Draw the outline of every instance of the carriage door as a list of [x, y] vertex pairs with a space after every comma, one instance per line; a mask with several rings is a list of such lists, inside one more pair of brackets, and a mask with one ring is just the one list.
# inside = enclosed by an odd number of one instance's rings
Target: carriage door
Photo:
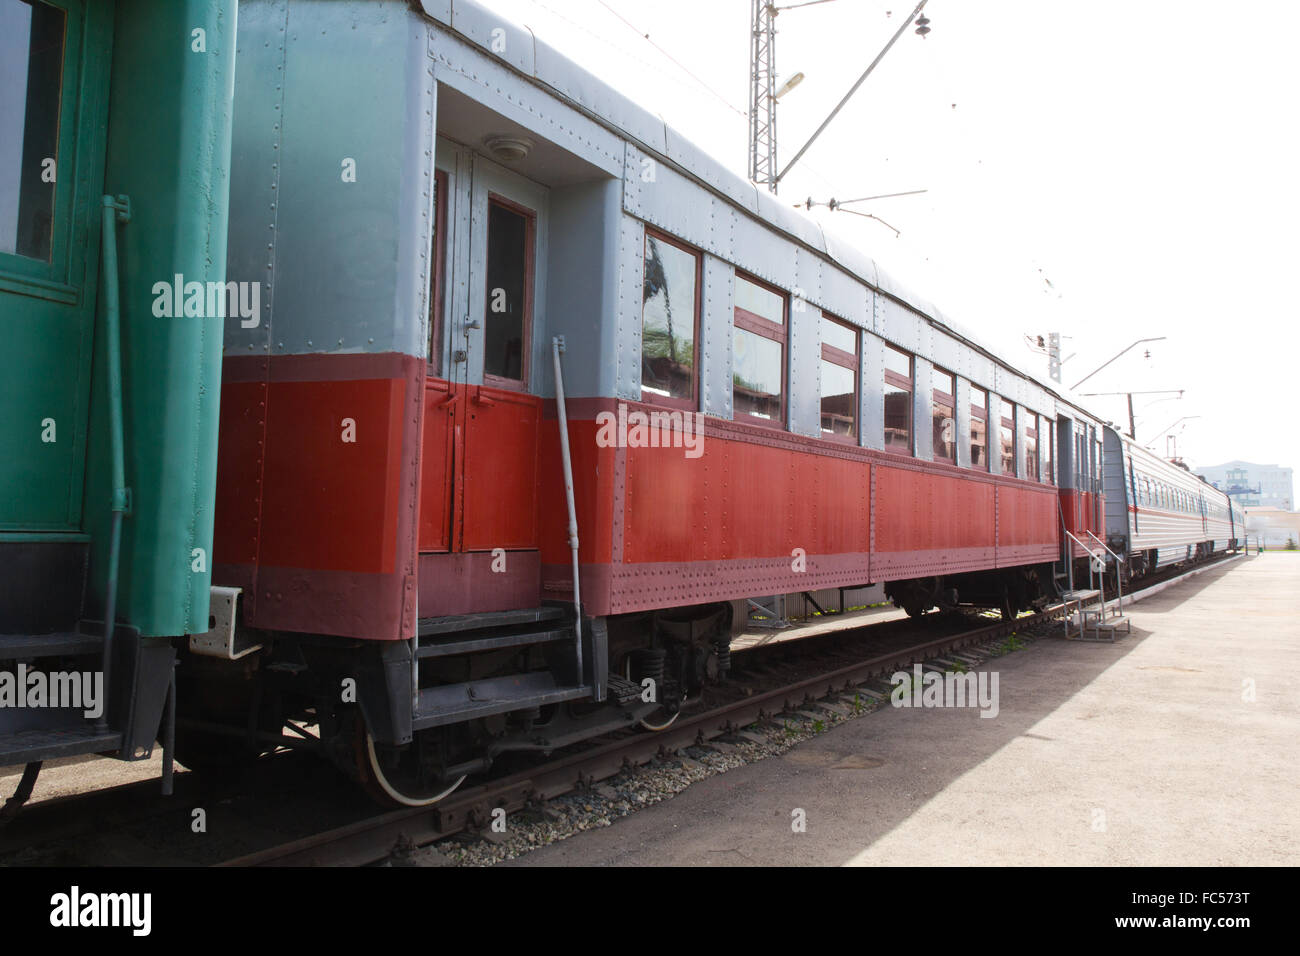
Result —
[[[542, 400], [539, 393], [547, 356], [541, 346], [539, 307], [543, 290], [546, 189], [466, 150], [439, 143], [439, 199], [437, 223], [447, 248], [438, 254], [446, 275], [441, 282], [441, 329], [435, 326], [426, 394], [422, 474], [420, 551], [446, 573], [437, 574], [459, 597], [444, 607], [428, 607], [422, 588], [421, 615], [535, 606], [541, 598], [537, 490]], [[434, 562], [430, 552], [446, 556]]]
[[541, 188], [476, 157], [472, 196], [474, 221], [471, 238], [466, 356], [467, 396], [462, 480], [463, 497], [457, 541], [459, 551], [492, 552], [499, 548], [534, 566], [539, 585], [537, 490], [538, 480], [538, 444], [542, 413], [540, 387], [545, 365], [538, 311], [545, 195]]
[[27, 0], [0, 0], [0, 331], [4, 341], [0, 363], [0, 531], [75, 532], [81, 529], [82, 487], [89, 403], [100, 218], [97, 201], [102, 181], [106, 100], [88, 90], [106, 88], [111, 11], [87, 10], [79, 0], [50, 3]]

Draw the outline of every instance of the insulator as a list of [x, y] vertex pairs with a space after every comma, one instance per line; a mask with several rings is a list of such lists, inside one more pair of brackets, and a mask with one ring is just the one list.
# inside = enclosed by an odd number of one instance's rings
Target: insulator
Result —
[[916, 20], [917, 26], [916, 33], [924, 38], [932, 29], [929, 27], [930, 19], [923, 14]]

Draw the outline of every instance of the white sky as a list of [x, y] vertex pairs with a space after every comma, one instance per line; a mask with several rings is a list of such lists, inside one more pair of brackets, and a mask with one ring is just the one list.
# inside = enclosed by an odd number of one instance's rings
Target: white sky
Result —
[[[781, 186], [783, 200], [847, 198], [923, 188], [929, 193], [859, 205], [902, 231], [900, 239], [879, 223], [842, 213], [814, 212], [828, 230], [852, 240], [908, 289], [933, 302], [1013, 364], [1047, 379], [1046, 357], [1026, 348], [1024, 334], [1064, 333], [1065, 384], [1071, 385], [1137, 338], [1167, 336], [1167, 341], [1136, 347], [1079, 391], [1186, 389], [1182, 401], [1136, 395], [1138, 439], [1146, 442], [1183, 416], [1200, 416], [1176, 425], [1177, 451], [1195, 467], [1234, 459], [1300, 466], [1300, 435], [1282, 422], [1300, 384], [1300, 311], [1291, 292], [1300, 259], [1300, 131], [1295, 97], [1300, 88], [1300, 2], [1269, 0], [1245, 4], [1176, 0], [931, 0], [926, 9], [933, 31], [924, 41], [909, 30]], [[749, 0], [481, 0], [655, 113], [742, 176], [748, 174]], [[779, 78], [803, 70], [807, 80], [780, 101], [780, 165], [784, 165], [887, 41], [916, 0], [838, 0], [779, 14], [776, 61]], [[1101, 416], [1127, 423], [1125, 399], [1087, 399]], [[710, 92], [643, 38], [645, 34], [714, 92]]]

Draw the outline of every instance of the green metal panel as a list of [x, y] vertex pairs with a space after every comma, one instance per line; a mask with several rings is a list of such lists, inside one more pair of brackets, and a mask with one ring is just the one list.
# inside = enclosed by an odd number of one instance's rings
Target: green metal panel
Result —
[[[132, 220], [118, 231], [127, 479], [134, 508], [124, 525], [118, 617], [149, 635], [173, 635], [207, 630], [223, 317], [217, 314], [171, 317], [155, 314], [156, 283], [224, 281], [235, 51], [235, 0], [122, 0], [117, 4], [104, 192], [131, 197]], [[110, 507], [109, 447], [104, 389], [104, 353], [97, 341], [85, 501], [85, 525], [93, 539], [90, 573], [92, 606], [102, 603]]]

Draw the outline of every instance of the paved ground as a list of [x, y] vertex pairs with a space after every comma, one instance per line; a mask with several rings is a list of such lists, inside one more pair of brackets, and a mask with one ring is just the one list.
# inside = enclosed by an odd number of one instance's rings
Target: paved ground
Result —
[[[1132, 608], [1133, 634], [1113, 645], [1044, 640], [990, 663], [999, 673], [1000, 713], [990, 720], [972, 709], [883, 709], [806, 742], [785, 754], [705, 780], [669, 801], [514, 860], [512, 865], [837, 865], [841, 864], [1294, 865], [1300, 862], [1300, 789], [1296, 788], [1300, 725], [1300, 556], [1267, 553], [1238, 560], [1149, 597]], [[792, 813], [803, 810], [807, 830], [792, 832]]]

